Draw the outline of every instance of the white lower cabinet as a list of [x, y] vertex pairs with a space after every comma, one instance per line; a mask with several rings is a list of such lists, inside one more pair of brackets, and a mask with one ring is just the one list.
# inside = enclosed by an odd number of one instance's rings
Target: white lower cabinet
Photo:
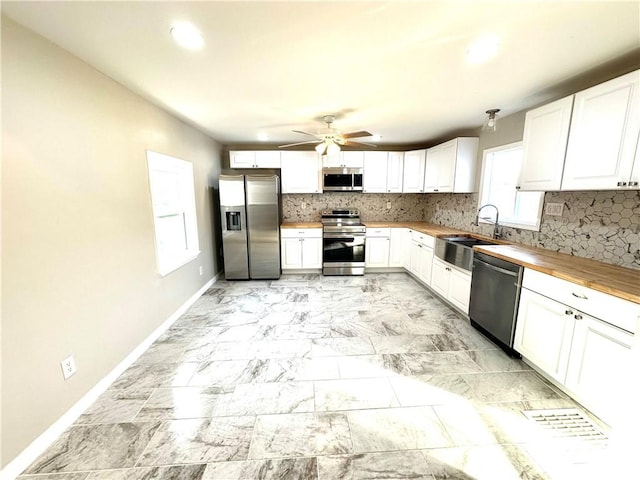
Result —
[[[613, 423], [626, 412], [620, 412], [619, 401], [629, 381], [629, 367], [632, 362], [635, 326], [640, 314], [640, 305], [615, 297], [588, 289], [548, 275], [525, 269], [515, 335], [514, 348], [536, 368], [555, 381], [571, 395], [607, 423]], [[603, 316], [598, 319], [586, 312]]]
[[409, 229], [403, 228], [391, 228], [390, 231], [389, 254], [389, 267], [395, 267], [399, 268], [404, 267], [407, 263], [407, 259], [409, 255], [410, 236]]
[[367, 236], [366, 240], [365, 255], [365, 267], [370, 268], [385, 268], [389, 266], [390, 239], [388, 235], [387, 236], [373, 237]]
[[562, 383], [565, 379], [574, 326], [573, 310], [567, 306], [527, 289], [522, 289], [521, 293], [514, 346], [513, 348], [554, 379]]
[[282, 270], [304, 269], [322, 269], [322, 228], [308, 228], [306, 229], [281, 229], [281, 266]]
[[409, 255], [409, 271], [415, 275], [420, 280], [427, 285], [431, 285], [431, 281], [435, 238], [417, 231], [411, 231], [411, 243]]
[[624, 388], [631, 379], [629, 375], [629, 369], [632, 364], [631, 350], [635, 335], [584, 314], [579, 313], [576, 319], [565, 385], [571, 391], [591, 410], [604, 420], [613, 422], [618, 421], [619, 407], [618, 401], [625, 392]]
[[436, 257], [433, 260], [433, 265], [431, 275], [431, 288], [455, 306], [464, 312], [468, 314], [470, 297], [471, 279], [471, 273], [457, 268]]

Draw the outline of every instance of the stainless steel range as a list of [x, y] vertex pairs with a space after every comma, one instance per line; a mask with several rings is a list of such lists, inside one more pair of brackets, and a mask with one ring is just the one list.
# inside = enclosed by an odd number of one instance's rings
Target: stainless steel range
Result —
[[357, 210], [328, 210], [322, 212], [323, 238], [323, 275], [363, 275], [365, 266], [365, 235], [366, 227], [362, 224]]

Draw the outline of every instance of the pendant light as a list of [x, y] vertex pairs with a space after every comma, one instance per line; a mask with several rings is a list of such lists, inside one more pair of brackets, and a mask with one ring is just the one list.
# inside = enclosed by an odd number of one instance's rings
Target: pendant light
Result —
[[497, 114], [501, 109], [490, 109], [485, 112], [488, 116], [482, 128], [483, 130], [491, 132], [495, 132], [497, 130], [497, 126], [498, 118]]

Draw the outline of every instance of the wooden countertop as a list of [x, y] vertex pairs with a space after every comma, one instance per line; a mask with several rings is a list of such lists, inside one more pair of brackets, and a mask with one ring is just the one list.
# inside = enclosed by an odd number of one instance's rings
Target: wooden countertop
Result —
[[366, 221], [362, 223], [367, 227], [372, 228], [409, 228], [432, 236], [455, 235], [467, 234], [467, 232], [460, 230], [440, 225], [423, 222], [376, 222]]
[[293, 229], [300, 228], [322, 228], [322, 226], [321, 222], [286, 222], [288, 223], [283, 223], [281, 224], [281, 228], [289, 228]]
[[[479, 251], [553, 276], [636, 303], [640, 304], [640, 270], [632, 269], [604, 263], [594, 260], [551, 251], [540, 248], [518, 244], [510, 244], [501, 240], [494, 240], [484, 236], [461, 230], [424, 222], [382, 222], [364, 221], [364, 226], [371, 228], [409, 228], [436, 237], [451, 235], [467, 235], [477, 238], [482, 238], [504, 244], [491, 246], [478, 246], [473, 248]], [[282, 224], [282, 228], [321, 228], [321, 222], [289, 223]]]
[[477, 246], [473, 249], [541, 272], [590, 288], [640, 304], [640, 271], [633, 269], [608, 264], [594, 260], [551, 251], [534, 247], [514, 244], [510, 245]]

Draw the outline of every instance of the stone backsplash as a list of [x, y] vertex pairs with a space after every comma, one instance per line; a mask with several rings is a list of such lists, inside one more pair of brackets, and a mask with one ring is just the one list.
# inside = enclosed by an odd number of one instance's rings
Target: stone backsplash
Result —
[[[504, 227], [503, 231], [505, 239], [524, 244], [631, 268], [640, 269], [640, 191], [599, 191], [595, 192], [546, 192], [545, 202], [564, 204], [563, 216], [553, 216], [543, 215], [540, 232]], [[427, 207], [426, 221], [474, 232], [490, 235], [493, 227], [487, 224], [473, 225], [478, 204], [478, 194], [424, 194]]]
[[[564, 203], [563, 216], [543, 216], [540, 232], [504, 227], [503, 233], [506, 239], [516, 242], [635, 269], [640, 269], [640, 191], [599, 191], [595, 192], [546, 192], [544, 202]], [[300, 222], [319, 221], [323, 209], [354, 208], [360, 210], [363, 221], [426, 221], [468, 231], [490, 235], [493, 226], [482, 224], [476, 227], [473, 223], [478, 205], [478, 194], [376, 194], [327, 193], [323, 194], [283, 194], [283, 216], [285, 222]], [[392, 208], [387, 209], [387, 201]], [[303, 202], [307, 208], [301, 209]]]
[[[418, 194], [374, 194], [352, 193], [324, 193], [322, 194], [286, 194], [282, 195], [283, 215], [285, 222], [320, 222], [321, 210], [344, 209], [358, 209], [363, 221], [423, 221], [428, 210], [428, 206], [424, 195]], [[386, 208], [389, 201], [391, 208]], [[301, 208], [304, 203], [305, 208]]]

